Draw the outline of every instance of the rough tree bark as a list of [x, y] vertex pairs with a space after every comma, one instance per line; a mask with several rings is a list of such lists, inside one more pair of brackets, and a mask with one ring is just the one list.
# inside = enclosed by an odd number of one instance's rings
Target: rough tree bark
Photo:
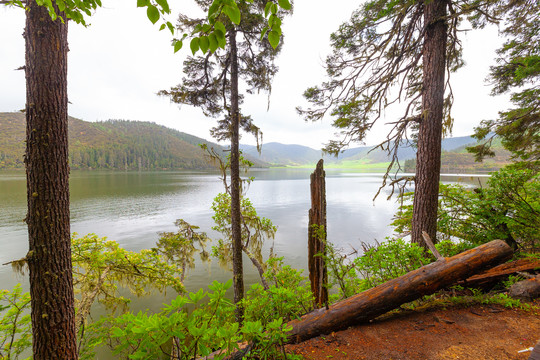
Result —
[[[323, 160], [321, 159], [317, 164], [316, 169], [311, 175], [311, 208], [309, 212], [308, 241], [308, 265], [311, 288], [314, 298], [314, 304], [316, 309], [328, 305], [328, 290], [325, 286], [327, 283], [327, 271], [325, 261], [323, 256], [315, 256], [318, 254], [324, 254], [326, 253], [324, 240], [326, 239], [326, 227], [327, 229], [326, 213], [325, 173], [323, 169]], [[321, 233], [319, 229], [325, 232], [324, 239], [320, 239]]]
[[33, 342], [33, 356], [34, 360], [49, 359], [77, 359], [73, 284], [72, 277], [69, 200], [67, 82], [67, 23], [60, 20], [52, 21], [45, 7], [38, 6], [34, 0], [29, 0], [25, 29], [26, 53], [26, 86], [27, 90], [26, 109], [27, 129], [25, 162], [26, 166], [28, 211], [26, 221], [28, 225], [29, 249], [27, 256], [30, 277], [31, 311]]
[[328, 309], [319, 309], [289, 323], [293, 328], [291, 332], [287, 334], [289, 342], [301, 342], [316, 336], [344, 329], [350, 326], [371, 320], [403, 304], [433, 293], [486, 268], [494, 266], [510, 258], [514, 252], [504, 241], [496, 240], [447, 259], [442, 259], [373, 288], [348, 298], [333, 305]]
[[231, 61], [231, 107], [230, 111], [231, 123], [231, 216], [233, 260], [233, 277], [234, 299], [236, 307], [235, 314], [237, 322], [241, 323], [243, 319], [243, 310], [240, 305], [240, 302], [243, 298], [244, 290], [243, 273], [242, 252], [243, 246], [242, 242], [241, 225], [240, 188], [239, 161], [239, 106], [238, 83], [238, 63], [236, 37], [236, 30], [233, 29], [229, 31], [229, 41]]
[[422, 111], [418, 135], [418, 144], [416, 166], [415, 191], [413, 207], [412, 232], [411, 237], [412, 241], [425, 246], [422, 236], [422, 231], [426, 231], [430, 238], [436, 243], [437, 216], [439, 185], [442, 130], [443, 105], [444, 99], [446, 50], [447, 38], [447, 25], [444, 18], [447, 12], [447, 0], [434, 0], [425, 3], [424, 18], [426, 29], [423, 48], [423, 78]]

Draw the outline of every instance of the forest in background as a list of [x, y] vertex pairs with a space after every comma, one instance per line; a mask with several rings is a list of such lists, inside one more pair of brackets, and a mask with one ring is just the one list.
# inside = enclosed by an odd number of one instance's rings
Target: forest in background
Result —
[[[223, 147], [198, 137], [153, 123], [123, 120], [110, 120], [102, 122], [89, 122], [70, 117], [69, 121], [70, 169], [153, 170], [204, 169], [213, 168], [200, 149], [199, 144], [206, 144], [223, 153]], [[443, 139], [442, 168], [444, 172], [483, 172], [496, 170], [509, 163], [510, 153], [502, 147], [500, 141], [495, 142], [494, 147], [497, 156], [485, 160], [481, 163], [474, 160], [474, 156], [466, 151], [466, 147], [476, 143], [474, 138], [468, 136]], [[273, 143], [263, 144], [261, 155], [253, 145], [240, 145], [245, 157], [255, 163], [255, 167], [284, 166], [307, 167], [312, 168], [321, 157], [321, 151], [300, 145]], [[0, 169], [22, 169], [25, 144], [25, 117], [23, 113], [0, 113]], [[345, 150], [336, 157], [332, 155], [323, 155], [327, 167], [365, 169], [385, 171], [390, 159], [387, 153], [379, 149], [371, 151], [372, 146], [362, 146]], [[404, 162], [403, 171], [414, 172], [415, 162], [415, 149], [411, 146], [401, 146], [399, 152], [400, 161]]]
[[[69, 157], [71, 169], [150, 170], [189, 169], [205, 169], [212, 168], [198, 144], [207, 144], [221, 152], [222, 147], [206, 140], [152, 123], [146, 122], [119, 120], [110, 120], [102, 122], [88, 122], [69, 117]], [[13, 169], [24, 168], [23, 157], [25, 146], [25, 115], [21, 113], [0, 113], [0, 169]]]

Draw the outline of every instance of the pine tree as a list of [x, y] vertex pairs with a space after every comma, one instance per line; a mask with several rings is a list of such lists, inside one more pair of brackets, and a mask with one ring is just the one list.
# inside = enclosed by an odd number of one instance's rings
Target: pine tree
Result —
[[[297, 110], [308, 120], [321, 120], [327, 113], [334, 118], [333, 126], [341, 130], [342, 139], [329, 142], [325, 150], [336, 154], [352, 142], [362, 142], [375, 123], [381, 119], [386, 108], [396, 103], [404, 103], [402, 116], [390, 122], [392, 128], [385, 141], [378, 145], [393, 157], [384, 178], [383, 187], [389, 180], [389, 173], [394, 166], [401, 169], [397, 156], [400, 145], [415, 142], [418, 150], [415, 183], [414, 209], [411, 238], [413, 242], [423, 244], [423, 231], [436, 241], [437, 202], [440, 171], [441, 141], [443, 134], [451, 129], [452, 123], [450, 112], [453, 98], [448, 76], [463, 65], [459, 31], [465, 19], [476, 29], [489, 23], [498, 21], [495, 15], [502, 2], [483, 0], [435, 0], [423, 1], [371, 0], [353, 13], [349, 22], [343, 24], [331, 37], [333, 52], [327, 59], [326, 67], [329, 80], [320, 86], [309, 88], [304, 95], [312, 104], [311, 108]], [[392, 180], [390, 185], [395, 186], [399, 180], [411, 180], [405, 177]]]
[[499, 113], [499, 119], [485, 120], [476, 128], [475, 137], [485, 141], [481, 144], [470, 149], [476, 156], [477, 160], [494, 155], [490, 148], [491, 142], [495, 135], [499, 136], [507, 149], [513, 152], [516, 158], [529, 161], [540, 160], [540, 1], [535, 1], [518, 0], [500, 4], [496, 14], [504, 19], [504, 25], [500, 33], [508, 39], [498, 51], [497, 65], [491, 67], [488, 82], [494, 85], [491, 95], [498, 95], [512, 91], [511, 100], [515, 107]]
[[59, 358], [68, 360], [77, 358], [74, 299], [72, 273], [69, 200], [68, 129], [67, 72], [67, 22], [60, 19], [52, 20], [46, 8], [38, 5], [35, 0], [29, 0], [25, 30], [26, 50], [26, 86], [27, 90], [26, 109], [27, 128], [25, 161], [26, 165], [28, 210], [26, 221], [28, 225], [29, 251], [26, 257], [30, 275], [31, 310], [33, 341], [33, 358], [37, 360]]
[[[259, 140], [260, 132], [250, 116], [242, 115], [240, 107], [245, 97], [238, 91], [239, 81], [243, 80], [247, 88], [246, 93], [251, 94], [261, 91], [271, 92], [271, 82], [277, 71], [274, 61], [280, 49], [275, 38], [281, 35], [281, 19], [278, 15], [278, 5], [264, 0], [254, 0], [253, 2], [238, 1], [238, 16], [221, 16], [215, 19], [214, 31], [191, 40], [190, 47], [194, 54], [200, 49], [204, 55], [188, 58], [184, 64], [184, 77], [181, 84], [167, 91], [161, 91], [160, 95], [169, 96], [174, 103], [194, 105], [201, 108], [206, 116], [219, 118], [217, 126], [210, 131], [217, 140], [231, 140], [230, 158], [231, 179], [230, 188], [225, 190], [231, 195], [231, 222], [232, 232], [234, 301], [237, 305], [236, 312], [237, 321], [242, 322], [243, 312], [239, 305], [244, 293], [242, 253], [241, 212], [240, 206], [241, 194], [239, 155], [239, 129], [252, 134]], [[180, 15], [178, 29], [185, 33], [195, 31], [206, 32], [202, 19], [193, 19]], [[209, 12], [212, 2], [208, 0], [197, 0], [198, 5], [204, 10]], [[288, 1], [281, 0], [280, 6], [290, 8]], [[268, 24], [266, 18], [270, 14]]]

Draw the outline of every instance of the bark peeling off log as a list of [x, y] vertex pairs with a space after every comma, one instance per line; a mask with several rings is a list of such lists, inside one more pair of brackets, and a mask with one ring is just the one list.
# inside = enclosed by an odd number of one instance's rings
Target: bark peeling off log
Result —
[[341, 330], [353, 325], [371, 320], [403, 304], [433, 293], [460, 280], [464, 279], [487, 268], [492, 267], [508, 259], [512, 256], [513, 251], [504, 241], [496, 240], [447, 259], [442, 259], [371, 289], [334, 304], [328, 310], [322, 309], [317, 310], [289, 323], [293, 328], [288, 337], [288, 343], [297, 343], [324, 334], [334, 331]]
[[460, 281], [459, 284], [465, 287], [473, 287], [477, 288], [488, 289], [496, 283], [508, 277], [509, 275], [525, 271], [533, 271], [536, 269], [540, 269], [540, 260], [531, 258], [527, 258], [525, 259], [521, 259], [499, 265], [479, 274], [470, 277], [463, 281]]

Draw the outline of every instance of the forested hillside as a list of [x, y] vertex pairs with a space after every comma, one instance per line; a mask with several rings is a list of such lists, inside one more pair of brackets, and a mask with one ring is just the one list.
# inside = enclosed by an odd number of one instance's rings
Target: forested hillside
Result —
[[[119, 120], [111, 120], [103, 122], [88, 122], [73, 118], [69, 118], [69, 125], [70, 165], [72, 169], [158, 170], [167, 169], [186, 169], [211, 168], [198, 144], [208, 143], [206, 140], [152, 123], [146, 122]], [[25, 149], [25, 116], [21, 113], [0, 113], [0, 169], [7, 169], [24, 168], [23, 157]], [[212, 147], [221, 149], [220, 145], [212, 144]], [[259, 162], [259, 166], [264, 165]]]
[[[103, 122], [88, 122], [70, 117], [69, 124], [70, 164], [72, 169], [155, 170], [211, 168], [198, 144], [208, 143], [206, 140], [153, 123], [122, 120], [111, 120]], [[369, 152], [373, 148], [369, 146], [358, 147], [346, 150], [337, 157], [321, 154], [323, 152], [301, 145], [273, 143], [263, 144], [260, 156], [255, 146], [245, 145], [241, 146], [245, 156], [256, 163], [256, 166], [313, 166], [323, 155], [327, 167], [348, 167], [363, 166], [368, 167], [372, 164], [381, 164], [389, 161], [388, 154], [379, 149]], [[504, 151], [499, 141], [494, 143], [496, 156], [481, 163], [474, 162], [474, 156], [466, 151], [466, 146], [474, 144], [475, 140], [470, 137], [457, 137], [443, 140], [442, 168], [444, 172], [489, 171], [498, 169], [509, 161], [509, 152]], [[24, 168], [23, 156], [25, 149], [25, 116], [21, 113], [0, 113], [0, 169], [11, 169]], [[401, 161], [405, 161], [405, 171], [414, 171], [415, 161], [415, 149], [410, 146], [402, 146], [397, 153]], [[216, 143], [212, 147], [222, 149]]]

